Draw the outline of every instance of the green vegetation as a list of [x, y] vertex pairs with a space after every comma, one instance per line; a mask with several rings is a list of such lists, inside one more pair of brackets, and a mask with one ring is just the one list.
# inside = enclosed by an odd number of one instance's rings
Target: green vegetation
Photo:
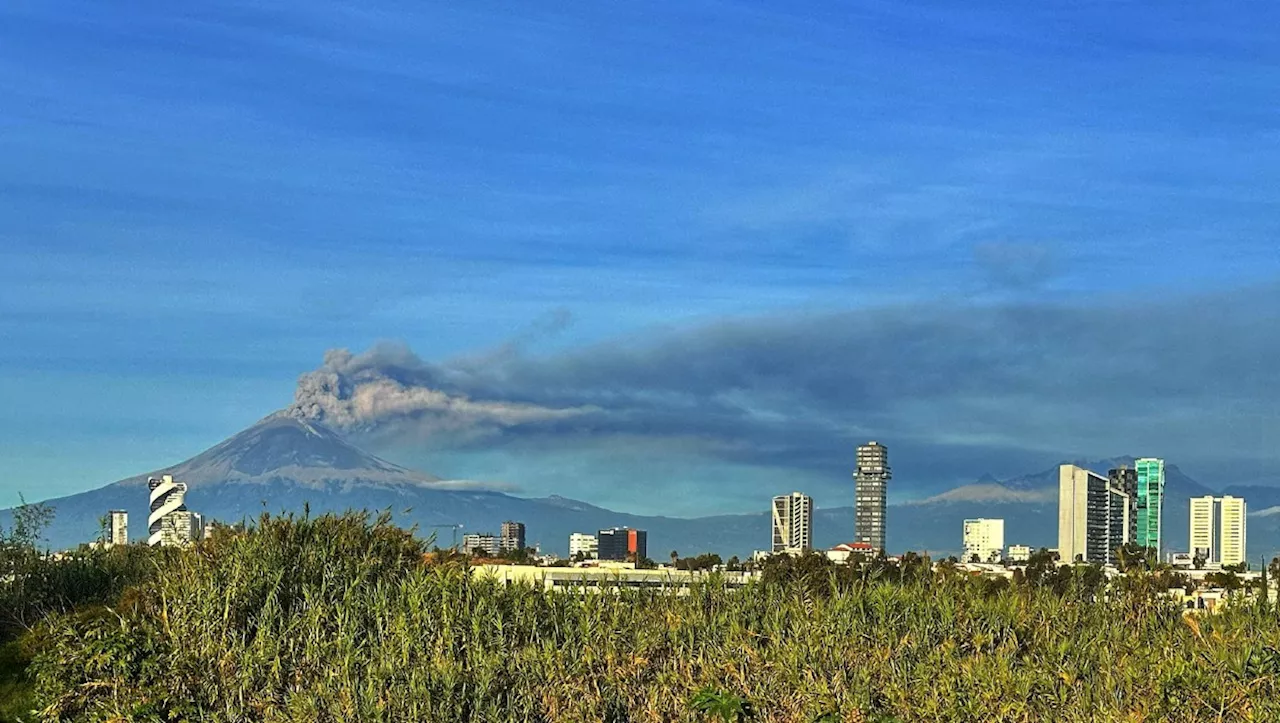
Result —
[[1017, 581], [984, 580], [910, 554], [897, 564], [879, 557], [852, 567], [835, 567], [818, 556], [772, 558], [760, 564], [761, 581], [730, 591], [715, 578], [682, 596], [629, 587], [593, 594], [558, 593], [471, 578], [464, 556], [426, 553], [425, 545], [383, 517], [262, 518], [247, 532], [222, 534], [178, 554], [156, 559], [156, 571], [107, 606], [91, 604], [50, 616], [24, 639], [34, 689], [22, 692], [45, 720], [68, 721], [802, 721], [1235, 721], [1280, 719], [1280, 616], [1272, 605], [1241, 604], [1214, 615], [1188, 615], [1161, 594], [1166, 572], [1141, 570], [1108, 587], [1090, 566], [1057, 568], [1039, 557]]
[[0, 644], [0, 722], [6, 723], [36, 719], [30, 713], [35, 706], [32, 687], [25, 671], [30, 661], [16, 640]]

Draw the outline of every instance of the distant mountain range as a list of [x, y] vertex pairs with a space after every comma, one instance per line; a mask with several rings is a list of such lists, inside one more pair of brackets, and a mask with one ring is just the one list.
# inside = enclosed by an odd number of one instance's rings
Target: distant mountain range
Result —
[[[767, 545], [770, 533], [769, 512], [688, 519], [628, 514], [561, 497], [527, 498], [475, 487], [472, 483], [445, 480], [397, 465], [365, 452], [323, 426], [275, 414], [182, 464], [120, 481], [95, 490], [47, 501], [57, 512], [48, 536], [53, 548], [69, 547], [96, 538], [99, 520], [109, 509], [127, 509], [132, 539], [145, 538], [147, 513], [146, 478], [167, 472], [188, 483], [187, 506], [211, 519], [229, 522], [255, 517], [262, 512], [301, 511], [305, 502], [313, 513], [351, 509], [390, 510], [399, 524], [417, 525], [421, 534], [436, 534], [440, 546], [453, 544], [455, 530], [496, 532], [504, 519], [524, 521], [530, 543], [539, 542], [544, 550], [566, 554], [568, 534], [629, 525], [648, 530], [650, 556], [661, 561], [673, 550], [686, 554], [709, 551], [742, 557]], [[1051, 547], [1057, 544], [1057, 467], [1004, 481], [989, 476], [924, 500], [889, 506], [887, 543], [891, 551], [916, 550], [938, 555], [959, 554], [963, 519], [974, 517], [1005, 518], [1007, 543]], [[1246, 497], [1251, 510], [1248, 541], [1250, 558], [1273, 557], [1280, 548], [1280, 487], [1233, 487], [1216, 493], [1170, 465], [1166, 469], [1165, 533], [1167, 550], [1186, 548], [1188, 503], [1190, 496], [1227, 493]], [[853, 537], [852, 507], [816, 509], [814, 523], [815, 545], [828, 547]], [[1120, 464], [1133, 465], [1133, 457], [1074, 463], [1101, 473]]]

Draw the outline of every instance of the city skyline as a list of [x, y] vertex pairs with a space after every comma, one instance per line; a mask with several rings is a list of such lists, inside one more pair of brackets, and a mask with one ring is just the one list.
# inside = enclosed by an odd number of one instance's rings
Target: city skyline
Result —
[[[1268, 6], [1208, 23], [1191, 9], [1148, 6], [1022, 9], [1014, 14], [993, 6], [754, 7], [692, 2], [655, 17], [634, 9], [398, 6], [381, 13], [297, 2], [267, 9], [21, 5], [0, 9], [0, 53], [13, 127], [0, 154], [0, 183], [11, 202], [0, 214], [0, 466], [6, 504], [79, 492], [184, 459], [294, 402], [389, 460], [448, 479], [474, 480], [640, 512], [748, 511], [749, 501], [797, 487], [826, 502], [843, 486], [852, 444], [875, 436], [900, 457], [890, 503], [922, 499], [988, 473], [999, 479], [1069, 459], [1108, 458], [1143, 449], [1216, 486], [1276, 483], [1280, 422], [1267, 404], [1280, 390], [1267, 362], [1280, 354], [1272, 320], [1280, 308], [1275, 206], [1265, 192], [1280, 173], [1266, 115], [1280, 51], [1267, 34], [1280, 12]], [[136, 42], [157, 27], [165, 42]]]

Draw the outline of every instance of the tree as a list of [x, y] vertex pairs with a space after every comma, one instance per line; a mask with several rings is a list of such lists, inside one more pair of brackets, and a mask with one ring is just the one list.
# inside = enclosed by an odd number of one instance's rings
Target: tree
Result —
[[1260, 574], [1258, 600], [1258, 610], [1260, 614], [1265, 615], [1269, 609], [1269, 588], [1267, 576], [1267, 566], [1264, 564], [1260, 566]]
[[48, 505], [41, 503], [26, 503], [24, 498], [20, 495], [20, 505], [12, 511], [12, 528], [7, 531], [0, 527], [0, 544], [5, 552], [13, 551], [25, 553], [39, 552], [39, 545], [44, 539], [44, 532], [53, 520], [56, 511]]
[[675, 566], [677, 561], [679, 557], [678, 551], [674, 549], [670, 551], [670, 558], [672, 566]]
[[1221, 588], [1231, 593], [1242, 588], [1243, 584], [1235, 572], [1227, 570], [1224, 567], [1224, 570], [1211, 572], [1205, 576], [1205, 583], [1211, 587]]
[[1027, 584], [1033, 587], [1051, 586], [1057, 574], [1058, 568], [1055, 555], [1045, 548], [1041, 548], [1036, 552], [1031, 554], [1027, 561], [1023, 578]]
[[25, 626], [43, 613], [46, 603], [42, 582], [47, 568], [46, 553], [40, 546], [44, 539], [44, 532], [55, 516], [53, 508], [44, 504], [29, 504], [20, 496], [21, 504], [12, 510], [12, 526], [7, 530], [0, 528], [0, 580], [6, 584], [0, 585], [0, 613], [3, 617], [3, 632]]
[[1124, 572], [1132, 572], [1138, 570], [1148, 570], [1153, 569], [1155, 562], [1155, 552], [1153, 548], [1146, 547], [1130, 542], [1119, 547], [1115, 550], [1119, 569]]
[[1272, 559], [1269, 568], [1270, 578], [1276, 582], [1278, 588], [1277, 599], [1277, 610], [1280, 611], [1280, 557], [1276, 557]]
[[502, 551], [499, 558], [517, 564], [530, 564], [534, 562], [534, 553], [533, 548], [517, 548]]
[[710, 571], [723, 563], [719, 555], [714, 553], [704, 553], [695, 557], [681, 558], [673, 560], [673, 565], [676, 569], [693, 571], [702, 570]]

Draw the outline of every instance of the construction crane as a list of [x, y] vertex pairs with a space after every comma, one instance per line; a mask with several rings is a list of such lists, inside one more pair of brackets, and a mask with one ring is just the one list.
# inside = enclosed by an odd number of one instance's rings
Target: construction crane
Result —
[[439, 525], [431, 525], [428, 527], [432, 529], [447, 528], [452, 529], [452, 542], [451, 549], [456, 550], [458, 542], [457, 537], [458, 531], [464, 527], [460, 524], [441, 524]]

